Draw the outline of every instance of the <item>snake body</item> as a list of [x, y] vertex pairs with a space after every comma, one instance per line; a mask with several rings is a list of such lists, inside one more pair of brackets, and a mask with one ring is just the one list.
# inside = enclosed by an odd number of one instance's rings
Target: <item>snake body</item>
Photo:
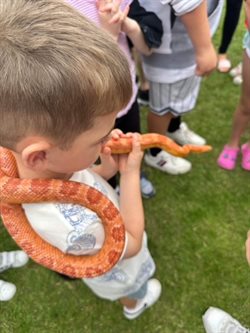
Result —
[[[0, 147], [0, 210], [4, 225], [12, 237], [21, 248], [36, 262], [48, 268], [69, 276], [79, 278], [87, 278], [99, 276], [110, 270], [120, 259], [124, 247], [125, 239], [125, 230], [121, 216], [119, 211], [109, 199], [93, 187], [75, 182], [56, 179], [22, 179], [18, 178], [18, 173], [14, 156], [9, 150]], [[97, 254], [90, 256], [76, 256], [64, 253], [45, 241], [33, 230], [28, 221], [21, 205], [23, 203], [38, 203], [40, 202], [58, 202], [79, 204], [96, 212], [102, 221], [105, 231], [105, 239], [103, 247]], [[176, 156], [185, 156], [192, 152], [205, 152], [211, 150], [211, 146], [186, 146], [180, 147], [171, 140], [163, 136], [156, 134], [145, 134], [141, 136], [141, 143], [142, 149], [154, 147], [159, 147], [166, 150]], [[122, 138], [118, 140], [111, 140], [107, 142], [107, 146], [111, 148], [112, 153], [127, 153], [131, 151], [132, 145], [131, 139]]]
[[[191, 153], [202, 153], [210, 151], [212, 148], [211, 146], [207, 145], [202, 146], [188, 145], [181, 146], [175, 143], [174, 141], [167, 137], [156, 133], [147, 133], [149, 134], [144, 134], [140, 136], [141, 149], [143, 150], [157, 147], [166, 151], [175, 156], [179, 157], [183, 157], [187, 156]], [[106, 146], [110, 147], [113, 154], [117, 154], [128, 153], [132, 150], [132, 138], [124, 138], [119, 138], [119, 140], [112, 139], [107, 142]]]

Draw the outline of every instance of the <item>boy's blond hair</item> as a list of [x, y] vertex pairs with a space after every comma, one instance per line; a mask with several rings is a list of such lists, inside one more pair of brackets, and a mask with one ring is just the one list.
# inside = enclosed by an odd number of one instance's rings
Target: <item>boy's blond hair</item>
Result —
[[28, 135], [40, 135], [45, 136], [53, 140], [63, 147], [69, 146], [76, 136], [92, 127], [95, 117], [121, 110], [127, 104], [131, 96], [131, 79], [127, 61], [115, 42], [106, 34], [69, 6], [58, 0], [0, 0], [0, 145], [14, 150], [18, 141]]

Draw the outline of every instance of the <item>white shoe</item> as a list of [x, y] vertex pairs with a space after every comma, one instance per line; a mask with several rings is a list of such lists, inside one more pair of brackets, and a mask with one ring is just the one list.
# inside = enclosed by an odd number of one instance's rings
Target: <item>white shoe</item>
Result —
[[0, 301], [7, 301], [11, 299], [15, 295], [16, 291], [16, 286], [14, 284], [0, 280]]
[[212, 307], [210, 307], [205, 313], [202, 318], [204, 326], [206, 333], [250, 333], [250, 330], [247, 329], [243, 327], [240, 323], [227, 313], [224, 311], [218, 308]]
[[233, 78], [233, 83], [236, 85], [241, 85], [243, 81], [242, 75], [238, 75]]
[[181, 145], [189, 144], [198, 145], [204, 145], [206, 144], [206, 140], [197, 134], [190, 130], [185, 122], [183, 122], [180, 124], [180, 128], [174, 132], [170, 133], [171, 132], [166, 132], [167, 137], [168, 137], [175, 141]]
[[29, 258], [28, 257], [26, 253], [22, 251], [10, 251], [8, 252], [1, 252], [0, 255], [0, 272], [2, 272], [10, 268], [14, 268], [23, 266], [27, 263]]
[[190, 162], [182, 158], [178, 157], [176, 157], [162, 150], [163, 151], [159, 152], [156, 156], [153, 156], [149, 153], [145, 154], [145, 155], [144, 159], [146, 164], [157, 169], [170, 174], [175, 175], [187, 173], [189, 171], [190, 171], [192, 166]]
[[144, 172], [141, 172], [140, 179], [140, 185], [142, 197], [148, 199], [154, 196], [156, 193], [155, 189], [153, 185], [146, 176]]
[[235, 77], [239, 75], [242, 75], [242, 62], [240, 62], [237, 66], [230, 70], [230, 73], [229, 71], [230, 76]]
[[[154, 196], [156, 192], [156, 191], [153, 185], [147, 178], [144, 172], [141, 172], [140, 179], [140, 185], [141, 193], [142, 197], [148, 199]], [[120, 194], [120, 187], [118, 184], [115, 189], [115, 191], [119, 197]]]
[[161, 294], [161, 286], [160, 282], [156, 279], [150, 279], [147, 284], [147, 292], [143, 299], [139, 300], [138, 301], [136, 306], [133, 310], [126, 308], [124, 305], [123, 311], [124, 315], [126, 318], [131, 320], [136, 318], [140, 316], [143, 312], [154, 304], [159, 298]]

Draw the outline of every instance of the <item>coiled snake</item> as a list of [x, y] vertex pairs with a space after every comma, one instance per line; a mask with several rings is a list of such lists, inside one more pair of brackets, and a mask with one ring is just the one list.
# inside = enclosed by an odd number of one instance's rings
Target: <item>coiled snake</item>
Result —
[[[79, 278], [87, 277], [86, 278], [99, 276], [110, 270], [118, 261], [124, 248], [125, 236], [125, 229], [119, 211], [109, 199], [96, 189], [86, 185], [71, 181], [65, 181], [57, 179], [19, 179], [14, 157], [10, 151], [0, 147], [0, 210], [4, 225], [12, 237], [21, 248], [36, 262], [50, 269], [69, 276]], [[31, 227], [25, 215], [21, 205], [23, 203], [37, 203], [39, 202], [59, 202], [79, 204], [84, 206], [97, 213], [102, 221], [105, 231], [105, 241], [101, 250], [96, 254], [92, 256], [76, 256], [63, 253], [59, 250], [42, 239]], [[157, 134], [152, 133], [141, 135], [141, 145], [142, 149], [157, 147], [161, 148], [176, 156], [187, 156], [190, 152], [201, 153], [212, 150], [210, 146], [198, 146], [186, 145], [182, 147], [178, 145], [168, 138]], [[122, 138], [118, 140], [111, 139], [105, 144], [111, 148], [112, 153], [128, 153], [132, 147], [132, 142], [130, 138]]]

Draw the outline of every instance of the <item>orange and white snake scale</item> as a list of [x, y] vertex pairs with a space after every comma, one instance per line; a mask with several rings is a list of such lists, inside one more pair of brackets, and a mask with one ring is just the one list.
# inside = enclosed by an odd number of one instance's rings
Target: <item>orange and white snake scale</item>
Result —
[[[96, 189], [86, 185], [71, 181], [67, 181], [56, 179], [19, 179], [14, 157], [10, 151], [0, 147], [0, 210], [4, 225], [12, 237], [21, 248], [36, 262], [50, 269], [69, 276], [79, 278], [87, 278], [99, 276], [110, 270], [118, 261], [123, 251], [125, 240], [125, 229], [119, 211], [109, 199]], [[105, 241], [103, 247], [97, 254], [90, 256], [76, 256], [64, 253], [45, 241], [33, 230], [28, 221], [21, 205], [23, 203], [37, 203], [39, 202], [58, 202], [79, 204], [96, 212], [102, 221], [105, 231]], [[187, 156], [190, 152], [199, 153], [207, 152], [212, 149], [211, 146], [198, 146], [186, 145], [182, 147], [178, 145], [168, 138], [157, 134], [152, 133], [141, 135], [141, 145], [142, 149], [147, 149], [153, 147], [158, 147], [163, 149], [176, 156]], [[110, 139], [106, 145], [111, 148], [112, 153], [128, 153], [132, 148], [132, 142], [131, 138], [121, 138], [118, 140]]]

